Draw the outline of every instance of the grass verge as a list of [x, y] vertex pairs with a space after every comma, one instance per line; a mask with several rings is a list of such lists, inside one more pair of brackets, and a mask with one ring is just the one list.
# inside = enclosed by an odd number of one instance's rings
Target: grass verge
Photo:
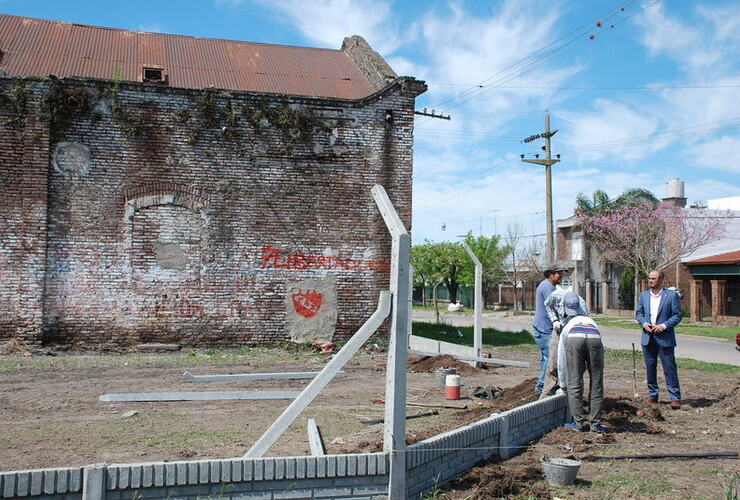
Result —
[[[676, 327], [676, 334], [710, 337], [734, 340], [736, 334], [740, 332], [740, 328], [736, 327], [724, 327], [704, 325], [685, 325], [681, 324]], [[620, 328], [639, 331], [641, 329], [634, 319], [630, 318], [621, 318], [602, 316], [598, 316], [593, 319], [601, 326]]]
[[[531, 334], [526, 329], [519, 332], [498, 331], [494, 329], [482, 329], [484, 348], [534, 353], [539, 351]], [[473, 327], [457, 327], [448, 325], [419, 322], [413, 322], [413, 334], [426, 338], [468, 346], [473, 346]], [[740, 374], [740, 367], [721, 363], [705, 362], [687, 358], [677, 358], [676, 362], [679, 368], [726, 374]], [[622, 360], [632, 360], [632, 350], [606, 348], [605, 353], [605, 359]], [[637, 350], [637, 361], [640, 368], [644, 369], [642, 350]]]

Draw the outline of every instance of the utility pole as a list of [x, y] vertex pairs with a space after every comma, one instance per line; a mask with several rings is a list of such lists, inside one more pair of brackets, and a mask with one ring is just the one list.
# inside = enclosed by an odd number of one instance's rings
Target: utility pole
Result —
[[493, 235], [497, 235], [497, 221], [496, 212], [501, 211], [498, 209], [493, 209], [489, 211], [493, 213], [493, 216], [494, 228]]
[[557, 155], [558, 159], [551, 159], [551, 137], [555, 135], [558, 131], [557, 129], [550, 131], [550, 116], [548, 110], [545, 115], [545, 129], [543, 133], [537, 134], [526, 138], [521, 142], [528, 143], [542, 137], [545, 141], [544, 152], [545, 150], [545, 159], [539, 159], [539, 154], [535, 154], [535, 159], [524, 159], [524, 155], [521, 155], [523, 162], [545, 166], [546, 188], [546, 213], [547, 231], [546, 251], [548, 262], [551, 263], [554, 261], [554, 238], [553, 225], [552, 202], [552, 165], [560, 161], [559, 159], [560, 155]]

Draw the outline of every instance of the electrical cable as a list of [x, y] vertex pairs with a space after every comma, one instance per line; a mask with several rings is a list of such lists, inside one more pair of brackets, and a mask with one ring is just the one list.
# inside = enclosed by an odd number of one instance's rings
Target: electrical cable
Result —
[[[455, 105], [448, 107], [451, 109], [509, 81], [524, 74], [538, 65], [545, 63], [561, 55], [560, 51], [577, 41], [584, 33], [577, 36], [545, 54], [534, 56], [539, 52], [568, 36], [562, 37], [541, 49], [518, 61], [482, 81], [473, 89], [461, 93], [436, 105], [438, 107], [451, 101], [456, 101]], [[612, 14], [603, 15], [595, 20], [598, 29], [606, 25], [600, 20], [606, 16], [606, 20], [610, 19], [626, 9], [634, 1], [628, 1], [618, 7], [607, 12]], [[488, 81], [529, 59], [533, 58], [532, 62], [526, 64], [523, 68], [519, 68], [507, 75], [501, 77], [494, 84], [480, 88]], [[611, 24], [611, 28], [615, 27], [636, 14], [658, 3], [663, 0], [654, 0], [653, 2], [644, 6], [622, 19]], [[572, 50], [586, 42], [595, 38], [593, 34], [567, 50]], [[591, 22], [583, 26], [588, 28], [587, 32], [591, 30]], [[577, 28], [573, 33], [583, 28]]]

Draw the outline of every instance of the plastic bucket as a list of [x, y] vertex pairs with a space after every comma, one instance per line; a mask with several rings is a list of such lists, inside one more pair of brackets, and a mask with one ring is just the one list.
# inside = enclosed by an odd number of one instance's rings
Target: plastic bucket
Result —
[[446, 379], [447, 375], [456, 374], [457, 368], [441, 368], [434, 371], [437, 384], [438, 386], [442, 387], [446, 385]]
[[572, 484], [575, 480], [581, 465], [581, 461], [564, 458], [544, 458], [541, 462], [544, 471], [548, 482], [552, 485], [557, 486], [563, 486]]
[[460, 397], [460, 376], [455, 374], [451, 374], [446, 376], [445, 385], [445, 398], [448, 400], [458, 400]]

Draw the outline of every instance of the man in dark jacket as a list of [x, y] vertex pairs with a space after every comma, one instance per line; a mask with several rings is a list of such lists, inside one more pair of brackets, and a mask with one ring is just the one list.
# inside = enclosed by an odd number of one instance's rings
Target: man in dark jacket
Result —
[[648, 276], [648, 284], [650, 289], [641, 293], [636, 314], [636, 320], [642, 327], [642, 345], [647, 373], [648, 396], [646, 402], [657, 403], [659, 391], [657, 376], [657, 362], [659, 357], [662, 365], [672, 409], [679, 409], [681, 405], [681, 399], [680, 388], [674, 352], [676, 341], [674, 327], [679, 324], [682, 318], [681, 304], [678, 294], [674, 291], [663, 288], [664, 272], [657, 270], [652, 270]]

